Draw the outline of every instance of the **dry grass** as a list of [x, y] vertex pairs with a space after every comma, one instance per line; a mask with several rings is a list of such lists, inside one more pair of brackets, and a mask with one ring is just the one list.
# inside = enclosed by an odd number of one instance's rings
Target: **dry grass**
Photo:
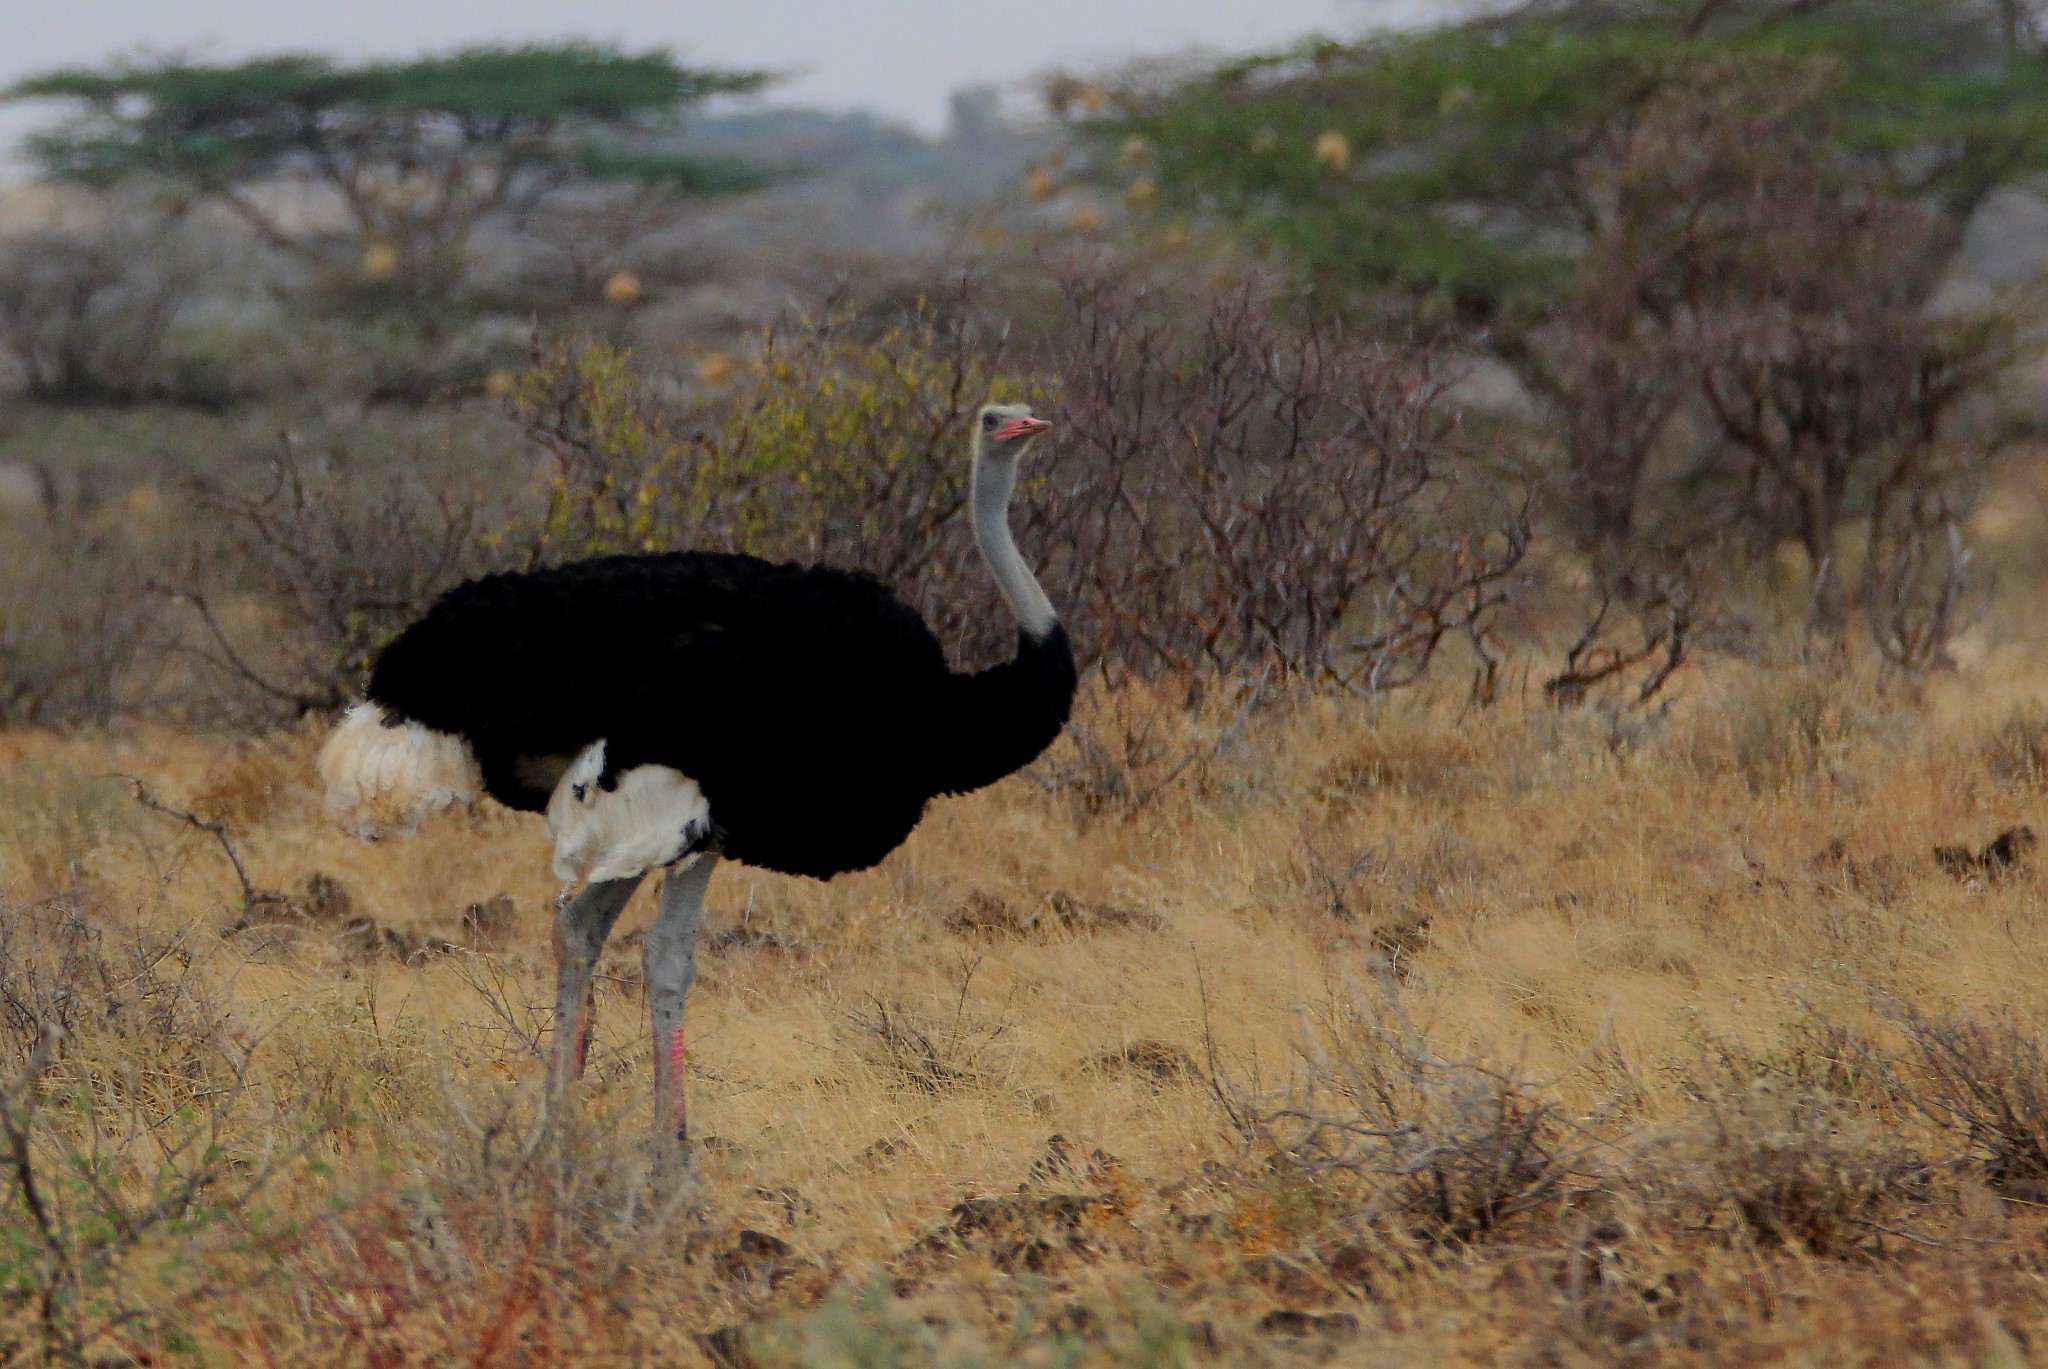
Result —
[[[691, 1110], [702, 1140], [693, 1181], [663, 1179], [644, 1148], [649, 1060], [633, 943], [648, 894], [629, 910], [600, 984], [592, 1074], [572, 1124], [549, 1130], [536, 1116], [549, 995], [549, 881], [538, 823], [493, 809], [446, 816], [413, 841], [365, 847], [320, 821], [306, 734], [235, 743], [159, 733], [0, 735], [0, 932], [0, 1356], [108, 1363], [536, 1364], [1621, 1363], [2019, 1365], [2048, 1338], [2048, 1177], [2048, 920], [2030, 855], [1985, 877], [1945, 872], [1932, 851], [2048, 823], [2032, 672], [2011, 652], [1916, 700], [1846, 680], [1708, 662], [1671, 718], [1623, 746], [1598, 716], [1417, 698], [1378, 707], [1269, 689], [1257, 709], [1221, 696], [1188, 719], [1180, 692], [1089, 699], [1082, 728], [1036, 771], [935, 812], [883, 867], [824, 887], [729, 868], [718, 875], [692, 1014]], [[144, 776], [162, 800], [228, 822], [258, 895], [248, 904], [213, 838], [136, 805], [112, 773]], [[1172, 745], [1122, 747], [1131, 728]]]

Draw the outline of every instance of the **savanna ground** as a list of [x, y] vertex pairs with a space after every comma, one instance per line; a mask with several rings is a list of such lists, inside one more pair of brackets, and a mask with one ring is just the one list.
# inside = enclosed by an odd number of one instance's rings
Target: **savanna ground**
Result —
[[[1550, 703], [1516, 674], [1488, 708], [1443, 685], [1371, 701], [1266, 687], [1196, 700], [1174, 685], [1088, 691], [1069, 736], [1030, 772], [934, 812], [879, 869], [822, 886], [728, 867], [716, 877], [691, 1015], [692, 1174], [654, 1173], [637, 941], [653, 889], [636, 897], [601, 968], [592, 1069], [571, 1118], [542, 1117], [553, 895], [539, 820], [490, 808], [440, 817], [413, 840], [363, 846], [325, 822], [310, 771], [320, 725], [244, 740], [148, 729], [5, 735], [0, 1025], [25, 1068], [2, 1099], [8, 1360], [177, 1364], [1651, 1363], [2022, 1365], [2048, 1343], [2048, 918], [2026, 835], [2048, 824], [2048, 648], [2028, 589], [2008, 589], [1953, 671], [1912, 687], [1821, 664], [1698, 658], [1660, 721]], [[2038, 494], [2025, 484], [1991, 502], [2008, 561], [2026, 565]], [[246, 896], [217, 834], [143, 805], [116, 775], [222, 829], [255, 892]]]

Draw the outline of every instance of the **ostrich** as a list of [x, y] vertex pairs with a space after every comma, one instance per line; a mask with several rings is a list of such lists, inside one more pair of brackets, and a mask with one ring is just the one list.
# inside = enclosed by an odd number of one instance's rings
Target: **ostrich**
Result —
[[619, 914], [648, 871], [666, 866], [658, 912], [644, 940], [645, 982], [652, 1016], [656, 1129], [686, 1147], [683, 1008], [692, 982], [704, 891], [720, 859], [821, 880], [876, 864], [910, 835], [932, 797], [978, 790], [1030, 763], [1059, 735], [1078, 682], [1067, 635], [1015, 544], [1007, 519], [1021, 455], [1049, 425], [1022, 405], [988, 405], [978, 412], [972, 440], [971, 509], [978, 546], [1020, 628], [1015, 658], [974, 674], [950, 672], [937, 639], [915, 610], [867, 573], [703, 551], [606, 556], [530, 572], [487, 575], [449, 590], [377, 657], [364, 700], [349, 709], [319, 756], [329, 811], [366, 839], [414, 828], [427, 813], [486, 793], [513, 809], [546, 813], [556, 875], [566, 882], [554, 929], [559, 977], [549, 1095], [561, 1102], [583, 1070], [594, 965]]

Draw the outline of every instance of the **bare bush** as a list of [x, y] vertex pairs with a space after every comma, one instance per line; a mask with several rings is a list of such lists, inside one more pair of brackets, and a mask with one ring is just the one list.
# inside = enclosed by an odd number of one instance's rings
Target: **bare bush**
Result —
[[488, 540], [503, 517], [488, 489], [465, 483], [453, 473], [431, 480], [415, 469], [350, 463], [338, 452], [321, 461], [307, 461], [289, 437], [280, 438], [266, 484], [252, 493], [223, 482], [200, 481], [194, 493], [200, 509], [218, 520], [233, 558], [225, 573], [203, 576], [197, 567], [156, 588], [191, 613], [190, 638], [178, 649], [197, 662], [216, 695], [213, 707], [246, 717], [294, 717], [337, 708], [347, 701], [380, 647], [451, 584], [489, 567], [495, 553]]
[[[1886, 497], [1929, 487], [1940, 473], [1933, 464], [1944, 417], [1979, 379], [1987, 357], [1961, 351], [1925, 313], [1935, 258], [1928, 241], [1940, 228], [1910, 206], [1880, 199], [1798, 195], [1774, 185], [1755, 221], [1742, 226], [1743, 249], [1719, 264], [1725, 276], [1700, 303], [1701, 389], [1720, 433], [1741, 457], [1744, 517], [1766, 534], [1790, 534], [1807, 554], [1815, 625], [1838, 631], [1846, 612], [1841, 569], [1843, 531], [1858, 509], [1881, 507]], [[1796, 164], [1775, 171], [1788, 179], [1813, 170]], [[1948, 499], [1959, 500], [1963, 487], [1950, 483]]]
[[1645, 1146], [1637, 1155], [1639, 1191], [1687, 1226], [1727, 1231], [1766, 1246], [1783, 1247], [1824, 1256], [1844, 1256], [1878, 1249], [1887, 1235], [1924, 1240], [1904, 1224], [1918, 1200], [1924, 1200], [1932, 1168], [1873, 1116], [1850, 1101], [1785, 1074], [1769, 1072], [1747, 1079], [1718, 1076], [1694, 1088], [1699, 1116]]
[[[38, 908], [10, 908], [0, 924], [0, 1027], [19, 1066], [0, 1090], [0, 1233], [10, 1253], [0, 1293], [0, 1348], [10, 1358], [79, 1365], [176, 1335], [180, 1307], [204, 1285], [196, 1251], [227, 1245], [257, 1249], [267, 1236], [249, 1202], [301, 1159], [325, 1129], [323, 1119], [279, 1109], [253, 1080], [254, 1045], [231, 1029], [225, 1012], [174, 942], [117, 937], [90, 919], [71, 899]], [[245, 1138], [251, 1123], [270, 1139], [252, 1149]]]
[[1988, 1184], [2033, 1195], [2048, 1192], [2048, 1040], [2009, 1019], [1986, 1020], [1962, 1014], [1933, 1017], [1909, 1005], [1892, 1005], [1887, 1012], [1918, 1051], [1924, 1088], [1908, 1088], [1907, 1096], [1922, 1112], [1941, 1125], [1961, 1131], [1975, 1151]]
[[1301, 1051], [1302, 1076], [1276, 1107], [1218, 1075], [1217, 1090], [1231, 1121], [1247, 1143], [1269, 1151], [1273, 1165], [1355, 1200], [1357, 1222], [1433, 1245], [1466, 1243], [1484, 1238], [1520, 1215], [1563, 1204], [1597, 1186], [1600, 1140], [1530, 1082], [1486, 1065], [1442, 1059], [1405, 1026], [1368, 1020], [1360, 1006], [1346, 1002], [1332, 1007]]
[[86, 219], [12, 236], [0, 245], [0, 348], [11, 355], [29, 395], [50, 404], [99, 405], [165, 401], [219, 408], [248, 390], [247, 366], [231, 369], [180, 337], [179, 317], [199, 292], [202, 263], [174, 218], [138, 202], [114, 200], [93, 205]]
[[103, 724], [149, 701], [147, 663], [161, 638], [144, 589], [143, 551], [132, 536], [97, 519], [61, 509], [34, 523], [25, 515], [16, 524], [16, 549], [0, 577], [0, 720], [12, 725], [50, 726]]
[[935, 1094], [987, 1084], [998, 1071], [999, 1047], [1006, 1049], [1011, 1023], [998, 1019], [986, 1019], [968, 1009], [968, 998], [980, 956], [962, 962], [957, 995], [951, 1004], [936, 1004], [931, 1011], [921, 1011], [875, 998], [847, 1015], [845, 1035], [856, 1054], [889, 1081], [915, 1092]]
[[1688, 376], [1667, 319], [1658, 317], [1655, 277], [1667, 264], [1635, 234], [1615, 232], [1598, 239], [1577, 290], [1531, 359], [1541, 392], [1550, 405], [1556, 436], [1570, 474], [1563, 506], [1571, 530], [1609, 580], [1626, 585], [1628, 568], [1641, 557], [1644, 544], [1659, 545], [1669, 534], [1657, 522], [1667, 511], [1656, 504], [1643, 509], [1646, 479], [1688, 397]]
[[1282, 324], [1252, 280], [1198, 292], [1100, 261], [1063, 268], [1055, 277], [1064, 311], [1050, 345], [1062, 420], [1071, 436], [1049, 478], [1066, 498], [1039, 516], [1067, 521], [1050, 562], [1095, 627], [1108, 663], [1138, 671], [1213, 669], [1236, 674], [1270, 659], [1290, 674], [1372, 693], [1419, 679], [1447, 636], [1472, 632], [1498, 606], [1527, 545], [1523, 508], [1476, 509], [1465, 503], [1454, 431], [1427, 357], [1325, 326]]
[[187, 283], [137, 251], [138, 241], [112, 230], [48, 231], [11, 240], [0, 264], [0, 333], [21, 371], [30, 394], [45, 401], [78, 403], [132, 400], [144, 397], [161, 363], [165, 338]]
[[[1599, 189], [1579, 291], [1532, 347], [1532, 370], [1551, 402], [1572, 480], [1566, 504], [1608, 582], [1629, 591], [1631, 574], [1721, 539], [1719, 562], [1749, 546], [1792, 540], [1808, 561], [1810, 625], [1839, 638], [1859, 592], [1877, 647], [1889, 662], [1916, 670], [1946, 663], [1946, 644], [1958, 629], [1968, 556], [1958, 532], [1987, 457], [1986, 443], [1964, 431], [1958, 416], [2034, 345], [2022, 323], [2036, 305], [2024, 292], [1991, 311], [1945, 317], [1929, 307], [1959, 226], [1938, 209], [1896, 189], [1882, 172], [1837, 155], [1817, 112], [1835, 72], [1804, 60], [1784, 59], [1733, 70], [1713, 68], [1668, 86], [1587, 153]], [[1867, 530], [1860, 585], [1846, 560], [1850, 532]]]

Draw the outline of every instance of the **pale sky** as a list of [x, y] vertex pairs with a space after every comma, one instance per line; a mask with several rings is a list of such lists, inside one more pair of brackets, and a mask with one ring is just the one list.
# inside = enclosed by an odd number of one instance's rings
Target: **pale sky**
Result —
[[[636, 47], [668, 46], [689, 60], [722, 65], [767, 67], [796, 73], [773, 97], [774, 102], [872, 108], [932, 133], [942, 126], [947, 93], [968, 83], [1015, 82], [1053, 66], [1088, 67], [1138, 56], [1171, 54], [1197, 46], [1230, 52], [1274, 45], [1314, 32], [1346, 34], [1447, 9], [1453, 0], [722, 0], [341, 0], [317, 5], [300, 0], [0, 0], [0, 85], [53, 66], [87, 64], [150, 47], [219, 60], [283, 50], [314, 50], [347, 57], [407, 55], [466, 43], [585, 37]], [[9, 147], [34, 117], [24, 110], [0, 110], [0, 137]]]

